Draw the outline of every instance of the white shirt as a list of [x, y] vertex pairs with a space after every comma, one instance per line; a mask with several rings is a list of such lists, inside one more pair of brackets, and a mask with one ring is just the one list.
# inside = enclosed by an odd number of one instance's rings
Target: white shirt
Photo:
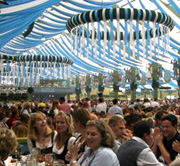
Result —
[[144, 149], [139, 155], [137, 159], [137, 165], [140, 166], [163, 166], [163, 164], [159, 162], [156, 158], [156, 157], [145, 141], [138, 137], [133, 136], [135, 137], [131, 138], [139, 142], [140, 143], [144, 144], [144, 145], [148, 147]]
[[157, 101], [152, 101], [151, 103], [151, 107], [156, 108], [154, 107], [158, 107], [159, 109], [160, 105]]
[[[64, 150], [64, 146], [65, 148], [64, 144], [60, 149], [57, 149], [56, 145], [58, 144], [56, 142], [53, 147], [53, 150], [52, 151], [56, 154], [61, 154]], [[74, 142], [76, 138], [74, 137], [70, 137], [68, 141], [67, 148], [69, 151], [71, 147], [71, 146]]]
[[[32, 150], [34, 147], [31, 139], [28, 137], [27, 140], [28, 145], [30, 153], [32, 152]], [[47, 147], [46, 148], [48, 148], [52, 146], [54, 141], [55, 141], [55, 136], [57, 133], [58, 132], [54, 131], [53, 141], [51, 138], [50, 140]], [[36, 141], [35, 142], [36, 148], [40, 149], [44, 149], [44, 147], [39, 146], [41, 145]]]
[[179, 166], [180, 164], [180, 154], [178, 154], [175, 160], [172, 162], [171, 163], [169, 166]]
[[55, 117], [59, 112], [60, 111], [56, 108], [53, 110], [54, 112]]
[[30, 108], [28, 109], [21, 109], [20, 114], [25, 114], [30, 117], [32, 112]]
[[100, 113], [102, 111], [106, 113], [107, 107], [107, 105], [104, 101], [103, 103], [99, 103], [96, 108], [96, 112]]
[[147, 103], [144, 103], [144, 107], [146, 108], [151, 107], [151, 105], [148, 101]]

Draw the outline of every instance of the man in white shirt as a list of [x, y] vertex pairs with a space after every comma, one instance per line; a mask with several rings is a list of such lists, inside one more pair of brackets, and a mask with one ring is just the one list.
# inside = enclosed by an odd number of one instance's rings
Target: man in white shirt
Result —
[[103, 97], [100, 97], [99, 99], [99, 103], [96, 108], [96, 112], [99, 113], [104, 112], [106, 115], [107, 107], [106, 101], [105, 103]]
[[123, 116], [123, 112], [121, 107], [118, 106], [118, 100], [117, 99], [113, 99], [112, 103], [113, 101], [113, 106], [110, 107], [108, 111], [109, 114], [112, 115], [119, 114]]
[[154, 154], [150, 148], [152, 146], [153, 142], [153, 132], [152, 127], [150, 123], [146, 121], [139, 121], [141, 122], [137, 122], [134, 127], [134, 135], [132, 139], [122, 144], [119, 149], [117, 155], [121, 166], [163, 166], [156, 158]]
[[157, 99], [154, 99], [154, 101], [151, 101], [151, 107], [156, 108], [154, 107], [160, 108], [160, 105]]

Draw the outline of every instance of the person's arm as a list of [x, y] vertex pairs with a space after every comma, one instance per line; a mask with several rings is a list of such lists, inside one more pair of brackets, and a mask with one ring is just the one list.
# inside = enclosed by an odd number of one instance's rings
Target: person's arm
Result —
[[74, 137], [70, 137], [68, 142], [67, 149], [70, 150], [71, 148], [71, 147], [75, 141], [77, 139]]
[[176, 141], [174, 141], [172, 145], [174, 150], [180, 154], [180, 141], [179, 143], [176, 139]]
[[169, 164], [172, 162], [172, 161], [170, 157], [170, 155], [164, 146], [163, 142], [160, 142], [158, 145], [159, 148], [161, 152], [161, 154], [168, 165]]
[[163, 141], [163, 136], [159, 129], [160, 128], [156, 128], [154, 132], [155, 137], [154, 138], [154, 144], [152, 148], [152, 150], [156, 156], [157, 154], [157, 148], [158, 146], [162, 156], [168, 165], [169, 164], [172, 162], [172, 161], [170, 157], [170, 155], [164, 146]]
[[69, 151], [67, 153], [65, 157], [67, 161], [71, 162], [69, 163], [76, 161], [77, 161], [78, 157], [78, 152], [80, 148], [81, 144], [82, 143], [78, 143], [71, 145], [71, 147]]
[[160, 142], [161, 140], [161, 143], [163, 138], [159, 128], [157, 126], [154, 130], [154, 143], [152, 147], [151, 148], [151, 149], [155, 155], [156, 157], [157, 155], [158, 142]]
[[139, 155], [137, 159], [137, 165], [140, 166], [163, 166], [163, 164], [158, 161], [154, 154], [149, 148], [145, 148]]
[[131, 130], [127, 129], [125, 129], [125, 131], [123, 132], [122, 139], [123, 143], [124, 142], [128, 140], [132, 139], [133, 135]]

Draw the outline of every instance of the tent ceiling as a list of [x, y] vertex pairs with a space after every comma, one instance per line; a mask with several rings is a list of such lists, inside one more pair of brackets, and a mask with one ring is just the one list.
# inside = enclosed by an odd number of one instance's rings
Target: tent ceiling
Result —
[[[180, 33], [180, 1], [176, 0], [100, 0], [31, 0], [5, 0], [9, 5], [1, 5], [0, 10], [0, 53], [3, 54], [17, 56], [29, 54], [47, 55], [51, 54], [56, 55], [61, 55], [73, 59], [74, 65], [72, 66], [73, 74], [109, 71], [112, 70], [117, 69], [123, 72], [123, 69], [127, 67], [136, 66], [145, 73], [147, 65], [155, 60], [149, 57], [145, 59], [146, 58], [140, 57], [137, 61], [131, 58], [127, 59], [113, 59], [113, 57], [107, 58], [92, 58], [92, 56], [87, 56], [89, 50], [83, 55], [75, 54], [78, 52], [71, 52], [71, 44], [70, 36], [66, 28], [66, 23], [69, 18], [80, 13], [91, 10], [110, 7], [114, 5], [125, 8], [132, 8], [152, 10], [163, 12], [171, 16], [175, 22], [175, 26], [173, 30], [170, 34], [170, 50], [168, 50], [168, 54], [164, 56], [162, 51], [160, 56], [155, 61], [157, 62], [167, 69], [172, 71], [172, 67], [171, 60], [175, 58], [179, 58], [180, 42], [179, 43]], [[33, 29], [27, 37], [22, 37], [32, 23], [34, 23]]]

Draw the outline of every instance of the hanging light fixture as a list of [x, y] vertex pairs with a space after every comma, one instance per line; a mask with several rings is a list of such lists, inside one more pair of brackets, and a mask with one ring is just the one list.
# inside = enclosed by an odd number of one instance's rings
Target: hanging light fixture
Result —
[[[110, 52], [106, 51], [109, 49], [113, 55], [122, 58], [126, 58], [127, 56], [131, 56], [135, 59], [137, 55], [145, 58], [148, 56], [152, 57], [160, 54], [160, 50], [166, 53], [169, 48], [169, 32], [174, 28], [174, 23], [171, 17], [166, 14], [149, 10], [126, 8], [121, 8], [117, 7], [115, 8], [107, 8], [91, 11], [81, 13], [72, 17], [68, 20], [66, 25], [69, 32], [71, 33], [72, 39], [73, 50], [76, 50], [80, 52], [84, 49], [84, 54], [87, 54], [90, 48], [92, 50], [92, 54], [96, 57], [98, 52], [103, 54], [104, 57], [108, 57]], [[97, 44], [99, 47], [98, 49]]]
[[59, 80], [63, 79], [65, 80], [71, 77], [71, 67], [73, 63], [74, 62], [70, 59], [65, 57], [55, 56], [54, 55], [50, 56], [36, 55], [22, 55], [18, 57], [8, 56], [4, 55], [0, 55], [1, 68], [0, 69], [0, 85], [7, 85], [5, 86], [11, 85], [20, 87], [23, 86], [38, 86], [40, 83], [40, 78], [41, 80], [43, 76], [47, 79]]

